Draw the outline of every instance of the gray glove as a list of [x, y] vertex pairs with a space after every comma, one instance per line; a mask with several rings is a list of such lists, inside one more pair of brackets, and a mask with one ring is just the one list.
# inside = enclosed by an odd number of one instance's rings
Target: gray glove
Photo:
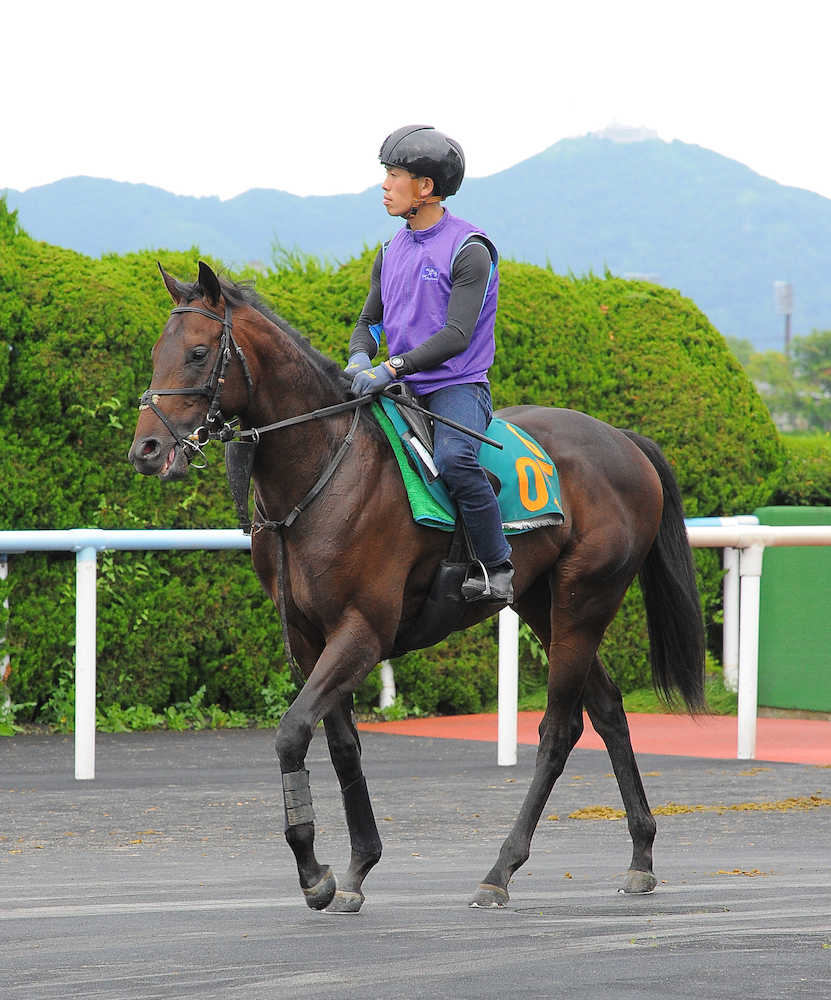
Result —
[[367, 353], [361, 351], [350, 356], [349, 361], [344, 371], [346, 374], [354, 376], [358, 374], [358, 372], [363, 371], [372, 367], [372, 362]]

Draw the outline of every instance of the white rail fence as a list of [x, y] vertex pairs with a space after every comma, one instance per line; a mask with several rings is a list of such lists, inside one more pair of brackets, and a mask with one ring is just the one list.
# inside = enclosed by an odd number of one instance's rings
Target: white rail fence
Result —
[[[815, 526], [761, 526], [753, 515], [732, 518], [692, 519], [687, 522], [687, 532], [691, 547], [723, 548], [725, 573], [723, 584], [724, 623], [723, 630], [723, 665], [726, 687], [738, 691], [737, 759], [754, 759], [756, 750], [758, 679], [758, 647], [761, 579], [765, 547], [831, 546], [831, 525]], [[511, 637], [502, 651], [502, 623], [515, 615], [509, 608], [500, 612], [500, 645], [499, 712], [516, 719], [517, 705], [517, 680], [516, 641]], [[501, 725], [498, 749], [498, 764], [511, 765], [516, 763], [516, 727], [507, 730], [503, 741]]]
[[183, 549], [195, 550], [250, 549], [250, 538], [238, 529], [186, 530], [127, 530], [70, 529], [34, 531], [0, 531], [0, 564], [6, 563], [8, 554], [35, 551], [74, 551], [76, 555], [75, 715], [75, 779], [92, 780], [95, 775], [96, 636], [97, 632], [97, 552], [107, 550], [154, 550]]
[[[779, 527], [759, 525], [755, 517], [692, 519], [686, 523], [690, 546], [724, 548], [724, 625], [723, 660], [726, 685], [738, 693], [737, 759], [755, 758], [758, 681], [759, 598], [764, 548], [771, 546], [831, 546], [831, 526], [795, 526]], [[76, 555], [76, 637], [75, 778], [83, 781], [95, 778], [96, 620], [97, 552], [107, 550], [213, 549], [250, 549], [250, 538], [237, 529], [175, 530], [126, 530], [72, 529], [63, 531], [0, 531], [0, 575], [7, 573], [7, 555], [32, 551], [74, 551]], [[507, 766], [517, 764], [518, 618], [507, 608], [499, 614], [498, 705], [498, 765]], [[384, 680], [387, 690], [394, 684], [390, 671]]]

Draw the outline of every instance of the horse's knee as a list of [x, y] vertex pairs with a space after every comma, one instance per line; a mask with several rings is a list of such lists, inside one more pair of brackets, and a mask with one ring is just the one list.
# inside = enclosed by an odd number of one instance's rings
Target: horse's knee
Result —
[[289, 709], [280, 721], [275, 738], [275, 750], [283, 772], [299, 770], [303, 765], [312, 734], [311, 726], [304, 720], [298, 717]]

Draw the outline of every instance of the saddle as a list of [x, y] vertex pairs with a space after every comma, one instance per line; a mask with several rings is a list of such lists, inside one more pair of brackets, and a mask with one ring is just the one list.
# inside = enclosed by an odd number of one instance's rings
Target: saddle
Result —
[[[411, 459], [418, 462], [420, 475], [429, 484], [437, 481], [440, 477], [433, 460], [434, 448], [434, 432], [435, 422], [426, 414], [409, 406], [403, 401], [400, 405], [396, 397], [423, 406], [422, 398], [413, 392], [405, 382], [395, 383], [387, 389], [386, 395], [392, 398], [397, 411], [410, 429], [399, 435], [407, 448]], [[497, 498], [502, 488], [501, 480], [488, 469], [483, 468]]]
[[403, 403], [399, 405], [396, 397], [422, 405], [420, 398], [404, 382], [396, 382], [387, 389], [387, 396], [392, 397], [397, 411], [408, 426], [409, 430], [404, 432], [401, 437], [405, 444], [409, 446], [411, 456], [420, 461], [422, 474], [428, 482], [434, 482], [440, 477], [433, 461], [434, 437], [434, 421], [425, 414], [410, 407]]

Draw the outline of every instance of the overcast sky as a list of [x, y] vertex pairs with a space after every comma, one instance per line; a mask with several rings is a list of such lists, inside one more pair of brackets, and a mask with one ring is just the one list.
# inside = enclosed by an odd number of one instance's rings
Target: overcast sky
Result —
[[0, 187], [20, 190], [79, 174], [152, 184], [179, 194], [233, 196], [253, 187], [277, 188], [302, 195], [361, 191], [380, 181], [377, 150], [386, 133], [404, 123], [432, 123], [462, 142], [470, 176], [488, 176], [539, 152], [563, 138], [603, 128], [612, 122], [655, 129], [663, 139], [695, 143], [740, 161], [765, 176], [831, 197], [831, 131], [829, 123], [831, 4], [828, 0], [630, 0], [498, 0], [416, 3], [391, 0], [230, 2], [82, 0], [56, 3], [32, 0], [4, 4], [0, 17], [0, 94]]

